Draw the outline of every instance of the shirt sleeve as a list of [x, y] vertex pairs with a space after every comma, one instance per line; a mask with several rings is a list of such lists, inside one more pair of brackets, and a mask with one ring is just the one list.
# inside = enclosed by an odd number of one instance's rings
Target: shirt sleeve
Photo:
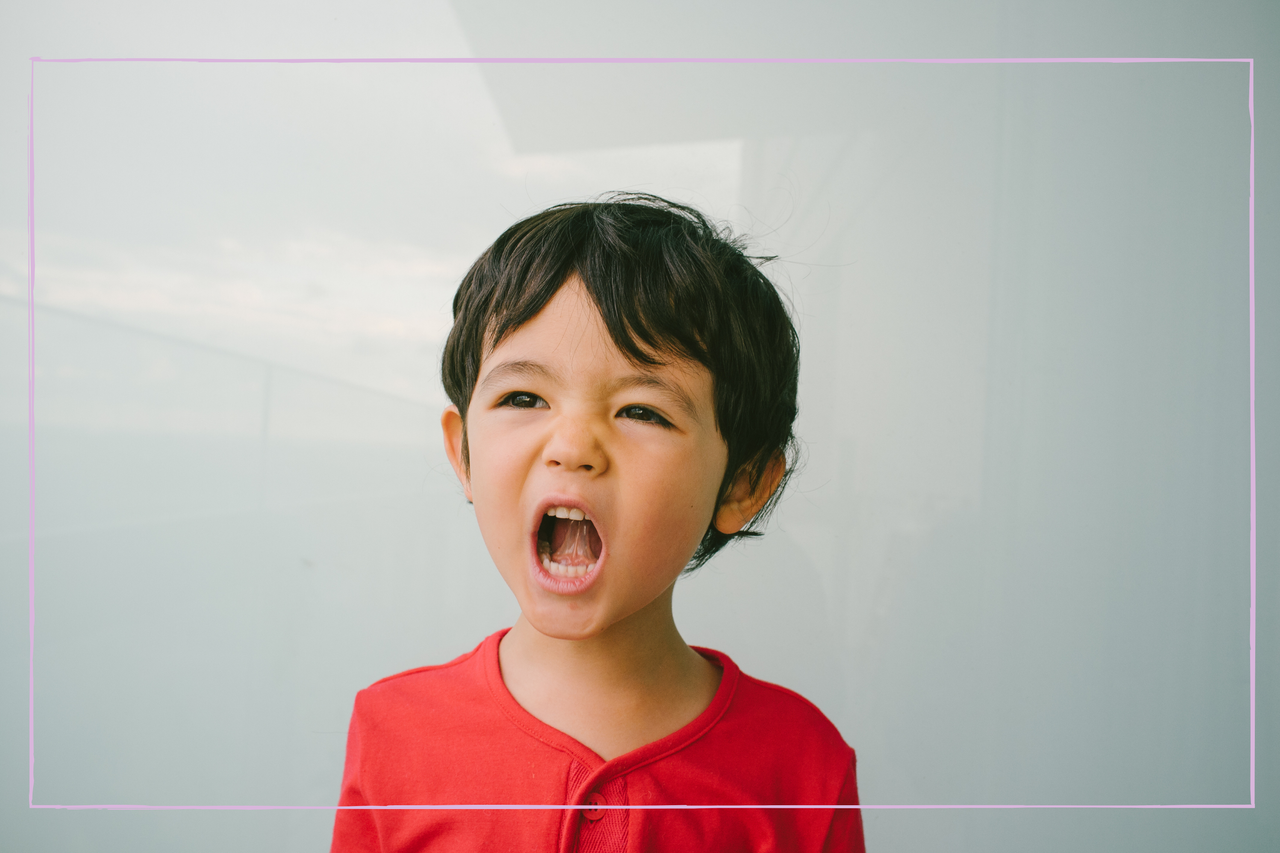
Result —
[[380, 853], [381, 849], [373, 810], [357, 808], [341, 808], [345, 806], [364, 806], [369, 804], [363, 786], [360, 713], [360, 697], [358, 694], [349, 727], [344, 770], [340, 797], [335, 816], [331, 853]]
[[[832, 820], [823, 849], [824, 853], [865, 853], [865, 845], [860, 808], [835, 808]], [[850, 761], [845, 778], [837, 798], [836, 806], [859, 806], [856, 778], [856, 755]]]

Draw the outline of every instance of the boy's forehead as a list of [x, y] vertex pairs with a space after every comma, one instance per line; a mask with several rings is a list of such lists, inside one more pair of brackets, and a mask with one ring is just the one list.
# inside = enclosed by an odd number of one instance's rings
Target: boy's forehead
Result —
[[589, 294], [576, 274], [569, 277], [553, 296], [534, 317], [515, 327], [503, 330], [501, 341], [494, 342], [498, 332], [495, 322], [486, 333], [480, 368], [481, 376], [495, 359], [514, 350], [534, 349], [554, 354], [564, 360], [588, 366], [599, 359], [626, 363], [629, 367], [642, 372], [685, 372], [692, 378], [706, 370], [704, 365], [687, 355], [667, 348], [659, 349], [634, 336], [634, 344], [649, 358], [649, 363], [638, 360], [618, 346], [611, 335], [599, 307]]
[[573, 384], [588, 389], [590, 394], [608, 397], [625, 390], [646, 389], [667, 397], [674, 406], [700, 425], [715, 425], [714, 378], [705, 365], [677, 351], [661, 350], [633, 338], [635, 344], [651, 360], [648, 364], [619, 347], [611, 335], [600, 310], [578, 277], [572, 275], [534, 317], [513, 329], [506, 330], [495, 346], [492, 342], [497, 330], [492, 330], [479, 367], [476, 391], [483, 391], [515, 381], [540, 381], [563, 387]]

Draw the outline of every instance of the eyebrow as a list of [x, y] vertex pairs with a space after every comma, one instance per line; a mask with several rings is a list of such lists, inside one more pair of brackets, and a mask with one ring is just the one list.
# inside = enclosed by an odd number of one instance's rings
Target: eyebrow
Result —
[[[652, 374], [638, 373], [619, 378], [608, 387], [609, 395], [629, 388], [647, 388], [655, 390], [667, 397], [686, 415], [695, 422], [702, 423], [702, 419], [693, 400], [681, 387]], [[502, 363], [493, 368], [477, 386], [478, 391], [491, 385], [515, 379], [537, 379], [559, 383], [560, 377], [558, 373], [540, 361], [516, 360]]]
[[526, 378], [558, 381], [559, 377], [557, 373], [540, 362], [524, 360], [517, 360], [504, 362], [493, 368], [479, 384], [477, 390], [483, 389], [489, 385], [513, 379]]

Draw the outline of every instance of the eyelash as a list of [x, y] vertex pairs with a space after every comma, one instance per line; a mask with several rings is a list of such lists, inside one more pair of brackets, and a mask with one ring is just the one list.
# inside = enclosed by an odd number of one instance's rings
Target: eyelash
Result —
[[[666, 428], [673, 428], [671, 422], [650, 408], [640, 405], [628, 405], [619, 410], [617, 417], [622, 417], [644, 423], [651, 423]], [[537, 395], [526, 392], [512, 392], [501, 399], [499, 406], [506, 407], [527, 409], [547, 407], [545, 401]]]
[[[620, 410], [617, 416], [646, 423], [652, 423], [660, 426], [664, 428], [671, 428], [673, 425], [666, 419], [653, 410], [641, 405], [628, 405]], [[645, 417], [632, 417], [624, 413], [638, 413], [642, 413]]]
[[[500, 402], [500, 406], [516, 408], [539, 408], [538, 403], [542, 403], [545, 408], [545, 402], [537, 395], [526, 392], [512, 392], [504, 397]], [[515, 402], [521, 398], [531, 401], [533, 405], [519, 405]]]

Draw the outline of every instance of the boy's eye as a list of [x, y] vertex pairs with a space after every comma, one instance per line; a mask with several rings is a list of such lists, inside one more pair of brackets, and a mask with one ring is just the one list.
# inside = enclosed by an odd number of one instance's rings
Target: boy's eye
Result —
[[617, 417], [653, 423], [667, 427], [671, 426], [670, 422], [653, 410], [641, 405], [631, 405], [621, 409], [618, 413]]
[[500, 405], [518, 408], [547, 408], [546, 402], [536, 395], [525, 392], [514, 392], [504, 397]]

